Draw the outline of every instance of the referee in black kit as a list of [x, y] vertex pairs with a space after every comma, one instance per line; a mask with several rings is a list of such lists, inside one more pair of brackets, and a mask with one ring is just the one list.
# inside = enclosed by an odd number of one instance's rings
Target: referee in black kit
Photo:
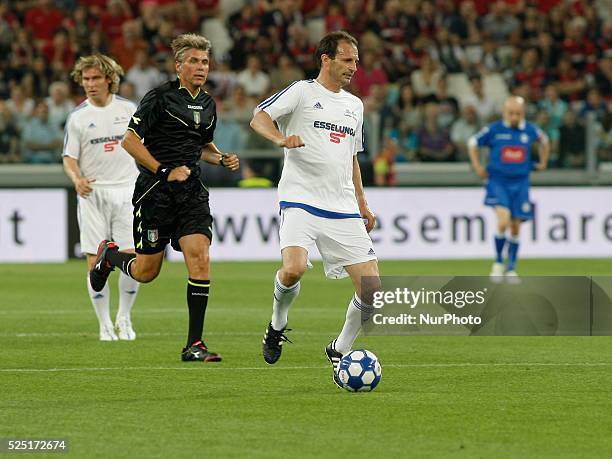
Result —
[[189, 332], [187, 342], [181, 357], [183, 361], [220, 361], [222, 356], [208, 350], [202, 339], [204, 319], [209, 296], [209, 249], [212, 238], [212, 219], [209, 206], [209, 194], [200, 177], [199, 159], [236, 171], [240, 165], [236, 154], [223, 154], [212, 142], [217, 119], [215, 102], [202, 88], [208, 76], [210, 61], [210, 42], [204, 37], [194, 34], [182, 34], [172, 42], [178, 79], [161, 85], [146, 94], [132, 118], [122, 144], [126, 151], [135, 158], [140, 172], [133, 195], [134, 214], [133, 229], [136, 254], [122, 253], [114, 242], [105, 240], [100, 243], [95, 264], [90, 273], [90, 282], [95, 291], [101, 291], [111, 271], [116, 267], [139, 282], [151, 282], [160, 272], [166, 245], [171, 242], [173, 248], [183, 252], [189, 275], [187, 286], [187, 300], [189, 312]]

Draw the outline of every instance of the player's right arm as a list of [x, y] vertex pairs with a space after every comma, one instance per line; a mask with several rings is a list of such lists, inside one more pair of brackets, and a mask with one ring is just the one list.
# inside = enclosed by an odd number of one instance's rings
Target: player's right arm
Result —
[[479, 156], [479, 146], [487, 145], [490, 137], [490, 128], [486, 126], [470, 138], [467, 145], [468, 149], [468, 153], [472, 167], [476, 174], [481, 178], [487, 178], [488, 174], [486, 170], [481, 164]]
[[284, 136], [277, 127], [269, 114], [262, 110], [254, 115], [250, 123], [251, 128], [263, 137], [273, 142], [278, 147], [292, 148], [303, 147], [305, 144], [299, 135]]
[[128, 129], [121, 143], [122, 147], [140, 164], [164, 181], [177, 181], [181, 182], [187, 180], [191, 171], [187, 166], [181, 166], [171, 169], [162, 165], [151, 153], [145, 145], [141, 141], [146, 135], [157, 123], [163, 110], [161, 97], [155, 88], [145, 95], [130, 121]]
[[72, 182], [78, 195], [86, 199], [93, 190], [91, 184], [95, 182], [95, 179], [83, 176], [78, 162], [81, 154], [81, 133], [72, 113], [66, 122], [63, 151], [63, 167], [66, 174]]
[[301, 99], [303, 91], [302, 82], [297, 81], [263, 101], [255, 108], [253, 117], [250, 123], [251, 128], [255, 130], [261, 136], [271, 141], [279, 147], [291, 149], [305, 146], [305, 144], [299, 135], [293, 135], [285, 136], [278, 128], [275, 122], [278, 118], [285, 115], [289, 115], [300, 109]]
[[80, 168], [76, 159], [65, 154], [63, 157], [63, 167], [66, 174], [70, 179], [74, 185], [76, 192], [82, 197], [86, 198], [91, 193], [93, 189], [91, 185], [96, 180], [82, 176]]

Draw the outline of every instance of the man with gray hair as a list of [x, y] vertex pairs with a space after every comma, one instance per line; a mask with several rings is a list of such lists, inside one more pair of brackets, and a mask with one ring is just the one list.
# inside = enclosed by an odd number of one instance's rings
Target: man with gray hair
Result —
[[166, 246], [170, 243], [174, 249], [183, 253], [189, 276], [186, 287], [189, 316], [189, 327], [187, 343], [181, 354], [182, 361], [216, 362], [221, 360], [221, 356], [208, 350], [202, 338], [205, 313], [209, 296], [209, 249], [212, 238], [212, 218], [210, 214], [208, 190], [200, 177], [199, 159], [236, 171], [240, 163], [236, 155], [222, 153], [212, 141], [217, 119], [215, 101], [202, 89], [208, 76], [210, 61], [210, 42], [204, 37], [194, 34], [182, 34], [172, 41], [177, 79], [167, 82], [147, 93], [132, 117], [122, 145], [136, 161], [140, 172], [133, 196], [134, 212], [133, 233], [136, 244], [136, 254], [121, 253], [114, 241], [104, 240], [99, 245], [96, 263], [90, 275], [92, 289], [103, 290], [110, 272], [116, 267], [138, 282], [151, 282], [160, 272]]

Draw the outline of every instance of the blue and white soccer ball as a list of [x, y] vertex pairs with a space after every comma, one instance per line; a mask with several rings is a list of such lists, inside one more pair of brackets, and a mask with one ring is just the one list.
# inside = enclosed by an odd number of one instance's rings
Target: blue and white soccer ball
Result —
[[341, 360], [338, 369], [338, 378], [344, 388], [349, 391], [372, 391], [380, 382], [382, 373], [381, 366], [375, 354], [370, 351], [363, 349], [354, 350], [345, 355]]

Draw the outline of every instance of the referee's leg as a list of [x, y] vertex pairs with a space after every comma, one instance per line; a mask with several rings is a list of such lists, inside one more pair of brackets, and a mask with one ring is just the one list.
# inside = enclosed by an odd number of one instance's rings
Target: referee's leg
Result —
[[208, 350], [204, 342], [203, 334], [205, 315], [208, 303], [210, 288], [210, 277], [209, 273], [210, 263], [209, 257], [210, 239], [203, 234], [190, 234], [180, 238], [179, 243], [184, 256], [189, 276], [187, 284], [187, 300], [189, 312], [189, 326], [186, 346], [181, 357], [185, 361], [196, 360], [208, 362], [221, 361], [221, 356]]

